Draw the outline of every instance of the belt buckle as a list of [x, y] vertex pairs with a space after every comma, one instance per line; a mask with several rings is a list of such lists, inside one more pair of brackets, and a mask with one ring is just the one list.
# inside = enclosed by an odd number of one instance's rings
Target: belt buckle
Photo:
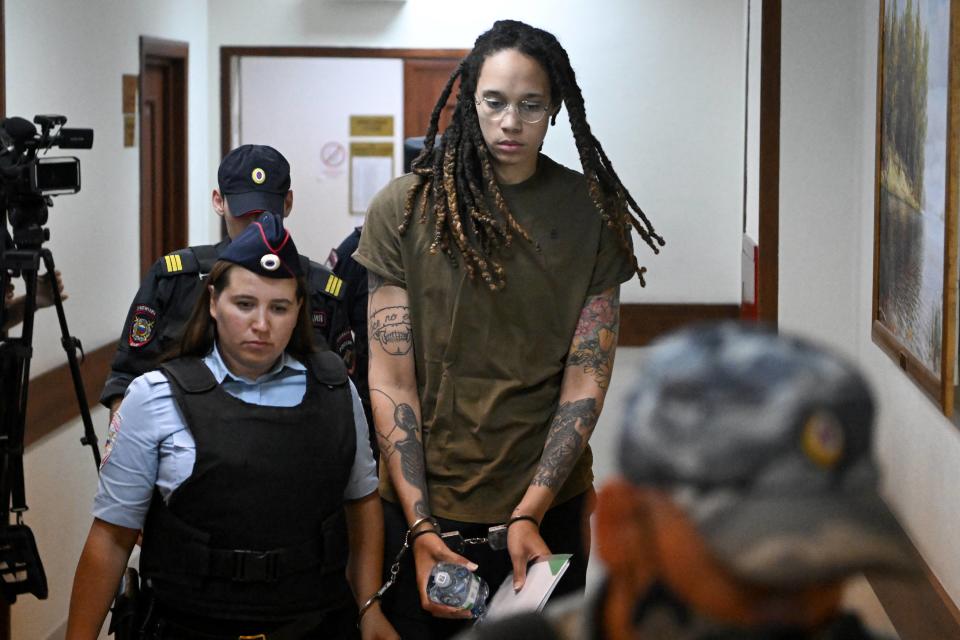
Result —
[[[279, 575], [277, 563], [277, 554], [270, 551], [233, 550], [233, 557], [234, 562], [232, 580], [241, 582], [258, 581], [272, 582], [277, 580]], [[255, 639], [259, 636], [248, 636]]]

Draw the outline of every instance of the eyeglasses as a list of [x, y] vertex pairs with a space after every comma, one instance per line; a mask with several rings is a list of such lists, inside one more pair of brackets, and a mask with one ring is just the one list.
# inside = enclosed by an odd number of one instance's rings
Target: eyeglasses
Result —
[[527, 124], [535, 124], [543, 120], [550, 109], [550, 105], [537, 101], [523, 100], [517, 103], [512, 103], [492, 97], [485, 97], [479, 99], [475, 99], [475, 103], [478, 107], [478, 114], [487, 119], [494, 122], [499, 122], [512, 107], [520, 119]]

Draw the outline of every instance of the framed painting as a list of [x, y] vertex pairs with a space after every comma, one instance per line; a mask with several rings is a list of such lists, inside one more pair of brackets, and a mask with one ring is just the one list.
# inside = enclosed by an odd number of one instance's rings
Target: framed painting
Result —
[[958, 50], [958, 0], [880, 0], [877, 100], [874, 254], [872, 338], [949, 416], [953, 414], [955, 369], [957, 353], [957, 237], [958, 137], [960, 87], [956, 65]]

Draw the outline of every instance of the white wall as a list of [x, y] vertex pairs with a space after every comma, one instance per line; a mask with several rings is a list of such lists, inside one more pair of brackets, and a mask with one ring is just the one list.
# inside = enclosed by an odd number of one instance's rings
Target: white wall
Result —
[[[591, 125], [623, 179], [669, 243], [661, 257], [639, 252], [649, 270], [646, 291], [634, 284], [624, 292], [624, 301], [734, 303], [739, 301], [743, 149], [745, 0], [605, 0], [588, 4], [574, 0], [468, 3], [456, 12], [444, 0], [411, 0], [407, 3], [285, 0], [210, 0], [124, 1], [6, 0], [7, 115], [64, 112], [72, 125], [96, 129], [94, 149], [74, 153], [83, 161], [83, 192], [59, 198], [51, 213], [52, 248], [70, 295], [66, 310], [72, 332], [91, 350], [115, 339], [138, 281], [139, 149], [122, 147], [121, 75], [138, 73], [138, 36], [143, 35], [186, 41], [190, 44], [189, 83], [189, 190], [191, 244], [219, 237], [218, 219], [211, 213], [209, 199], [219, 161], [219, 47], [225, 45], [294, 45], [439, 48], [470, 48], [476, 36], [500, 17], [516, 17], [558, 34], [573, 60], [585, 97]], [[80, 427], [75, 422], [31, 447], [27, 454], [28, 523], [35, 532], [50, 581], [50, 600], [21, 599], [12, 609], [14, 637], [31, 640], [56, 634], [65, 619], [72, 573], [89, 521], [89, 507], [95, 481], [89, 451], [79, 445]], [[38, 315], [34, 374], [64, 363], [52, 313]], [[545, 151], [568, 166], [579, 166], [564, 116], [548, 138]], [[96, 409], [93, 419], [102, 438], [105, 428], [105, 413]], [[341, 238], [329, 238], [323, 244], [330, 247]]]
[[[7, 115], [31, 118], [38, 113], [61, 113], [68, 116], [68, 126], [91, 127], [96, 131], [92, 151], [51, 151], [51, 155], [75, 155], [82, 161], [82, 192], [57, 198], [50, 212], [51, 239], [45, 246], [51, 249], [71, 299], [64, 305], [70, 326], [90, 350], [117, 339], [128, 305], [139, 282], [139, 147], [122, 147], [121, 75], [139, 72], [139, 35], [145, 35], [189, 42], [189, 201], [192, 212], [191, 236], [198, 235], [196, 212], [210, 213], [208, 167], [206, 6], [189, 0], [159, 3], [100, 0], [86, 4], [51, 0], [7, 0], [6, 9]], [[40, 346], [34, 358], [34, 371], [41, 372], [65, 361], [57, 339]], [[60, 335], [54, 313], [37, 316], [36, 337]]]
[[[234, 45], [287, 45], [432, 48], [470, 48], [477, 36], [499, 18], [517, 18], [553, 32], [567, 49], [585, 97], [589, 122], [621, 177], [669, 244], [658, 258], [642, 247], [637, 254], [649, 269], [645, 291], [635, 281], [623, 289], [625, 302], [740, 303], [740, 237], [742, 214], [745, 29], [745, 0], [725, 0], [706, 3], [696, 0], [606, 0], [590, 3], [573, 0], [532, 0], [522, 3], [500, 0], [463, 4], [460, 11], [444, 0], [412, 0], [406, 3], [274, 0], [268, 13], [255, 0], [209, 0], [210, 24], [209, 81], [211, 105], [217, 104], [219, 47]], [[557, 128], [546, 137], [545, 152], [564, 164], [580, 168], [565, 116], [559, 117]], [[214, 175], [219, 159], [219, 139], [215, 134], [210, 137], [210, 173]], [[209, 131], [219, 131], [219, 110], [210, 110]], [[332, 238], [322, 244], [333, 246], [340, 240]]]
[[[269, 144], [281, 151], [290, 163], [294, 199], [293, 214], [286, 222], [301, 253], [323, 263], [331, 250], [363, 221], [363, 215], [351, 215], [351, 162], [349, 157], [350, 143], [393, 143], [393, 169], [383, 182], [369, 188], [371, 193], [386, 185], [390, 178], [401, 174], [403, 163], [403, 62], [399, 59], [333, 58], [243, 57], [240, 66], [240, 144]], [[351, 137], [350, 116], [373, 116], [393, 116], [393, 135], [386, 137]], [[341, 165], [323, 163], [320, 150], [329, 144], [338, 144], [346, 153]]]
[[[64, 305], [70, 329], [89, 351], [117, 339], [129, 303], [139, 282], [139, 149], [122, 147], [121, 75], [138, 73], [140, 34], [189, 42], [189, 199], [192, 216], [190, 237], [197, 237], [197, 210], [209, 217], [209, 174], [207, 122], [207, 5], [189, 0], [171, 0], [162, 3], [103, 0], [82, 3], [51, 0], [6, 0], [5, 5], [7, 114], [31, 118], [38, 113], [61, 113], [69, 116], [68, 126], [95, 128], [94, 147], [88, 151], [52, 152], [81, 158], [83, 187], [79, 194], [59, 197], [50, 211], [51, 240], [47, 243], [63, 276], [70, 297]], [[51, 587], [48, 601], [24, 595], [12, 608], [12, 638], [45, 638], [65, 620], [73, 571], [90, 521], [89, 510], [97, 477], [89, 450], [80, 446], [81, 427], [75, 422], [31, 447], [25, 458], [29, 510], [25, 520], [35, 534]], [[54, 312], [46, 311], [37, 315], [32, 372], [36, 374], [65, 362]], [[101, 439], [106, 429], [106, 414], [98, 409], [93, 417]], [[207, 236], [205, 223], [198, 234]]]
[[914, 542], [953, 600], [960, 601], [960, 556], [956, 552], [955, 534], [960, 523], [960, 433], [870, 339], [874, 208], [873, 183], [874, 179], [878, 0], [854, 3], [842, 0], [783, 4], [780, 232], [780, 317], [782, 329], [816, 337], [855, 357], [871, 379], [880, 405], [876, 447], [886, 476], [886, 495]]

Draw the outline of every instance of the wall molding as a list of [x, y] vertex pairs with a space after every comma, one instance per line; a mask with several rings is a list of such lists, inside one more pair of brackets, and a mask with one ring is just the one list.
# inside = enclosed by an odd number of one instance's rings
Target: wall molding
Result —
[[[24, 443], [27, 448], [63, 425], [79, 417], [80, 413], [74, 388], [69, 363], [64, 352], [64, 363], [58, 367], [32, 378], [29, 387]], [[116, 342], [111, 342], [86, 353], [81, 363], [78, 353], [78, 364], [88, 405], [91, 409], [98, 404], [99, 397], [105, 383], [116, 348]]]
[[736, 304], [631, 304], [625, 303], [620, 306], [620, 328], [618, 345], [628, 347], [646, 346], [660, 335], [679, 328], [688, 324], [707, 321], [734, 320], [740, 318], [740, 306]]
[[960, 638], [960, 610], [927, 564], [906, 533], [901, 529], [902, 545], [911, 552], [916, 570], [913, 574], [904, 576], [885, 574], [875, 570], [868, 570], [863, 573], [901, 640], [930, 640], [948, 638]]

